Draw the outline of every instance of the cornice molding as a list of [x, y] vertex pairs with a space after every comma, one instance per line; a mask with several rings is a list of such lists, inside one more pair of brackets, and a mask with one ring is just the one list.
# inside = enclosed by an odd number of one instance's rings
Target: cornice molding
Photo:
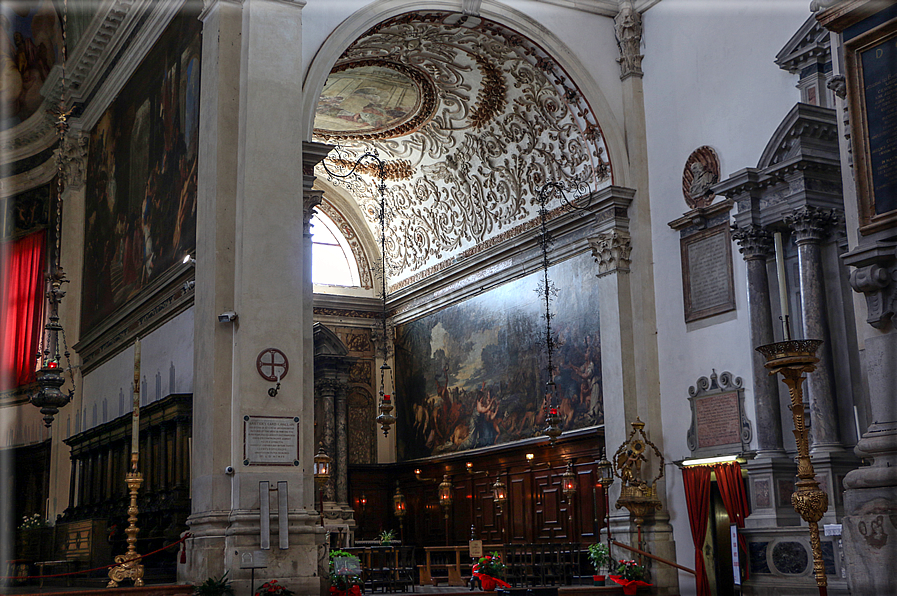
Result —
[[[537, 0], [540, 2], [589, 13], [604, 16], [613, 17], [620, 11], [620, 2], [617, 0]], [[647, 10], [660, 2], [660, 0], [634, 0], [633, 4], [635, 8], [639, 13], [643, 13]]]
[[51, 181], [57, 172], [57, 168], [55, 158], [51, 158], [37, 167], [23, 173], [5, 178], [0, 179], [0, 198], [6, 198], [47, 183]]

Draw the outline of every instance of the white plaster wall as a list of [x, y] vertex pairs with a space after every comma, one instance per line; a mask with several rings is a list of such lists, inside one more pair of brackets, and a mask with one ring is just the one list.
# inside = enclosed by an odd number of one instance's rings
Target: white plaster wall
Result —
[[[786, 113], [798, 101], [797, 78], [779, 69], [773, 62], [776, 54], [809, 16], [808, 3], [801, 0], [772, 2], [665, 0], [644, 14], [644, 83], [654, 250], [662, 413], [667, 463], [689, 456], [685, 437], [691, 421], [687, 390], [699, 377], [726, 370], [744, 379], [747, 416], [754, 422], [751, 370], [752, 349], [749, 332], [744, 262], [733, 243], [736, 311], [685, 326], [678, 234], [666, 224], [687, 212], [680, 185], [685, 162], [692, 150], [709, 144], [720, 156], [722, 180], [741, 168], [755, 166], [770, 137]], [[680, 564], [694, 567], [694, 550], [689, 527], [681, 471], [668, 463], [668, 502]], [[690, 574], [680, 573], [681, 594], [694, 594], [694, 579]]]
[[[142, 386], [141, 405], [146, 405], [173, 393], [193, 393], [193, 347], [194, 309], [191, 307], [141, 339], [141, 370]], [[93, 407], [97, 409], [96, 425], [107, 422], [132, 411], [132, 394], [131, 389], [134, 373], [134, 347], [131, 345], [83, 377], [83, 405], [76, 425], [75, 413], [69, 413], [72, 417], [70, 435], [93, 427]], [[124, 397], [123, 411], [120, 412], [120, 392]], [[106, 417], [103, 416], [103, 403], [106, 399]]]

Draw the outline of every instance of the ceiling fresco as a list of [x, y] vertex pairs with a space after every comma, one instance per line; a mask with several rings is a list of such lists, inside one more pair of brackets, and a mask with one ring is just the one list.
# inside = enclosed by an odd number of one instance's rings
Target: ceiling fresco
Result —
[[[585, 183], [594, 191], [611, 184], [612, 172], [600, 127], [581, 93], [557, 63], [536, 44], [493, 21], [451, 13], [406, 13], [375, 26], [346, 49], [324, 86], [315, 123], [315, 140], [340, 145], [327, 160], [331, 171], [346, 167], [367, 150], [387, 161], [387, 254], [393, 288], [425, 277], [441, 263], [498, 237], [514, 236], [538, 215], [537, 192], [546, 182]], [[361, 178], [341, 183], [355, 196], [375, 235], [379, 238], [376, 168], [369, 165], [356, 171]], [[317, 175], [327, 180], [328, 174], [318, 165]]]

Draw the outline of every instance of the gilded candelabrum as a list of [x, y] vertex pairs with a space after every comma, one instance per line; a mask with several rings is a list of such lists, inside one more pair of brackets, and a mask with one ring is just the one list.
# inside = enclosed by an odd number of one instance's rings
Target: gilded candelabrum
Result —
[[[613, 472], [622, 482], [621, 493], [615, 504], [616, 509], [626, 507], [638, 529], [638, 547], [642, 549], [641, 528], [646, 517], [656, 510], [661, 510], [662, 504], [657, 495], [656, 484], [664, 474], [664, 458], [660, 451], [646, 436], [644, 430], [645, 423], [638, 418], [632, 425], [633, 429], [624, 443], [618, 448], [613, 457]], [[659, 461], [659, 470], [657, 475], [651, 480], [650, 484], [642, 479], [641, 474], [642, 464], [648, 462], [644, 452], [649, 445]]]
[[818, 523], [828, 509], [828, 495], [819, 488], [809, 453], [809, 430], [805, 424], [802, 391], [802, 385], [805, 378], [804, 374], [812, 372], [819, 359], [815, 354], [822, 340], [789, 340], [762, 346], [756, 348], [767, 360], [765, 365], [773, 375], [780, 373], [783, 381], [789, 389], [795, 436], [798, 452], [798, 480], [795, 485], [795, 491], [792, 495], [792, 504], [797, 513], [809, 524], [811, 545], [814, 562], [814, 573], [820, 593], [824, 596], [827, 592], [827, 581], [819, 536]]
[[118, 587], [120, 581], [127, 579], [132, 579], [135, 587], [143, 586], [144, 567], [141, 563], [142, 558], [137, 552], [136, 548], [137, 536], [139, 529], [136, 525], [138, 518], [137, 494], [143, 481], [142, 473], [137, 472], [137, 454], [132, 453], [132, 471], [126, 475], [126, 482], [129, 488], [130, 496], [130, 504], [128, 508], [128, 520], [129, 524], [125, 531], [128, 546], [126, 554], [115, 556], [116, 566], [111, 568], [108, 573], [110, 580], [106, 587], [109, 588]]

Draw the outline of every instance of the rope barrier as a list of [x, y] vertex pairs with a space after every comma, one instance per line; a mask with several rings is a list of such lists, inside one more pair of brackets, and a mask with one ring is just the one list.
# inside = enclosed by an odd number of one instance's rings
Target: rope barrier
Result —
[[[85, 570], [56, 574], [41, 575], [21, 576], [0, 576], [0, 580], [24, 580], [39, 579], [54, 578], [85, 574], [120, 566], [119, 562], [108, 565]], [[189, 538], [193, 535], [188, 533], [181, 539], [177, 541], [146, 554], [136, 557], [137, 561], [158, 553], [185, 542]]]

